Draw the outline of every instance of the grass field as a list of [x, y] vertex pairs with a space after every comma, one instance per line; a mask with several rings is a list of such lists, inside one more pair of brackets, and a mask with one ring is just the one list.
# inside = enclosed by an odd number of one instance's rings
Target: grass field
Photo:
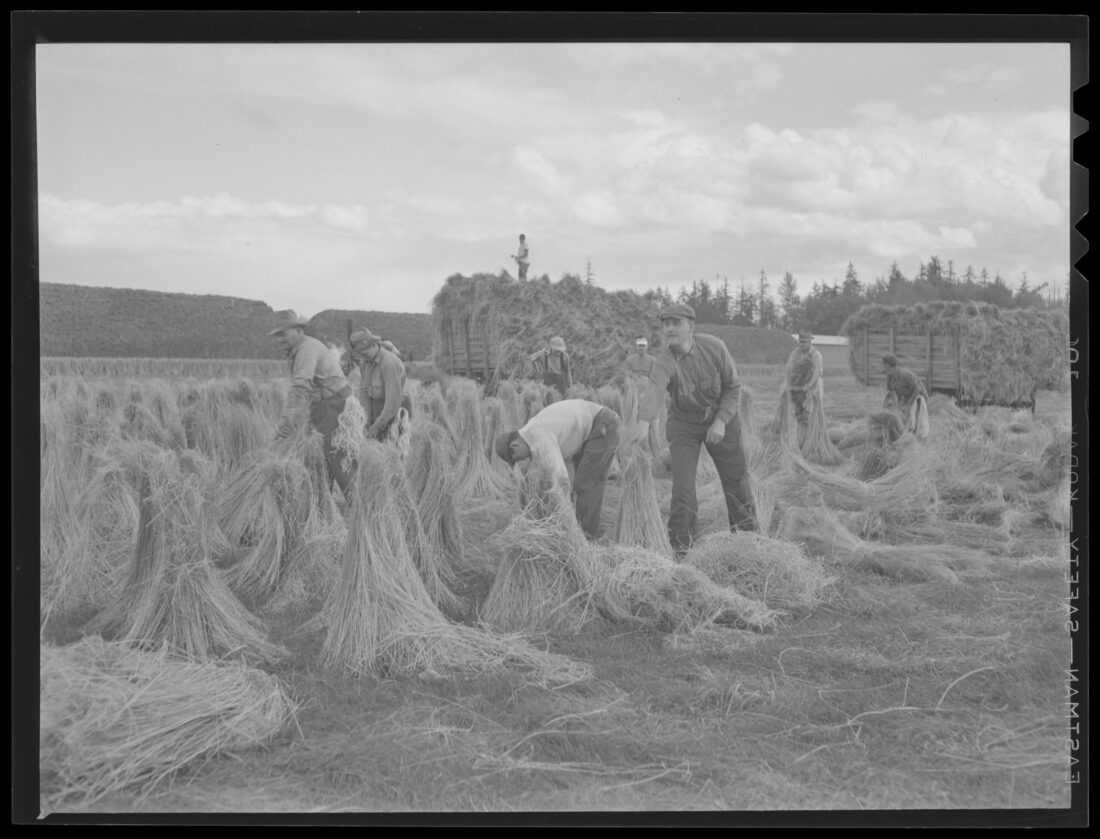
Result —
[[[260, 612], [272, 627], [271, 638], [293, 654], [273, 670], [300, 704], [295, 724], [265, 748], [221, 755], [186, 769], [145, 796], [117, 795], [97, 803], [96, 811], [150, 813], [235, 812], [260, 813], [831, 810], [1062, 808], [1070, 805], [1067, 680], [1070, 665], [1068, 533], [1030, 519], [1017, 534], [1016, 549], [993, 559], [992, 574], [958, 584], [902, 582], [867, 571], [837, 571], [821, 605], [763, 634], [722, 626], [680, 636], [596, 620], [574, 637], [541, 638], [546, 648], [593, 665], [593, 680], [557, 690], [532, 687], [517, 676], [348, 678], [320, 666], [321, 633], [302, 630], [320, 603], [301, 602]], [[881, 408], [882, 394], [841, 375], [826, 376], [826, 411], [833, 424], [857, 420]], [[775, 414], [780, 368], [743, 368], [743, 381], [753, 392], [757, 426]], [[1041, 392], [1036, 417], [1069, 424], [1069, 394]], [[48, 623], [43, 636], [53, 643], [71, 642], [84, 615], [67, 615]], [[670, 478], [658, 477], [658, 494], [667, 517]], [[613, 511], [622, 492], [612, 480], [604, 504]]]

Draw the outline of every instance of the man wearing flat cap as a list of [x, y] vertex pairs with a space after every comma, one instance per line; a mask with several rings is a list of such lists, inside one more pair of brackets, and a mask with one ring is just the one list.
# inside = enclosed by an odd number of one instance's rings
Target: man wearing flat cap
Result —
[[353, 332], [350, 337], [353, 356], [360, 364], [359, 400], [367, 416], [367, 435], [376, 439], [384, 439], [402, 407], [411, 417], [411, 404], [404, 392], [407, 377], [405, 366], [395, 353], [384, 348], [383, 342], [368, 329], [363, 328]]
[[740, 383], [734, 363], [725, 344], [715, 336], [695, 333], [695, 312], [690, 305], [680, 303], [667, 308], [660, 313], [665, 345], [657, 356], [646, 391], [640, 402], [638, 413], [639, 422], [631, 428], [628, 439], [642, 439], [649, 421], [659, 416], [666, 392], [671, 398], [665, 432], [669, 445], [673, 481], [668, 528], [670, 540], [679, 560], [687, 551], [695, 539], [697, 513], [696, 476], [700, 449], [705, 446], [715, 465], [723, 488], [730, 530], [753, 530], [757, 528], [741, 434], [739, 415]]
[[572, 385], [571, 364], [564, 339], [559, 336], [554, 336], [550, 340], [547, 348], [536, 352], [529, 357], [536, 377], [540, 377], [543, 383], [555, 387], [563, 397]]
[[353, 464], [345, 468], [342, 455], [335, 449], [332, 439], [351, 390], [339, 364], [321, 341], [304, 333], [309, 322], [291, 310], [283, 310], [275, 314], [275, 327], [268, 334], [274, 336], [289, 359], [291, 386], [278, 426], [277, 439], [289, 438], [307, 407], [310, 422], [315, 429], [322, 434], [325, 459], [330, 476], [339, 486], [346, 499], [350, 499], [350, 488], [354, 470]]
[[582, 530], [590, 540], [596, 540], [601, 520], [602, 506], [608, 473], [619, 444], [620, 417], [612, 410], [594, 402], [569, 398], [546, 406], [519, 429], [500, 433], [495, 442], [495, 453], [511, 466], [525, 470], [533, 467], [545, 470], [556, 485], [573, 500], [576, 516]]
[[806, 397], [823, 399], [823, 385], [822, 381], [823, 361], [820, 352], [812, 346], [813, 336], [809, 331], [802, 330], [798, 336], [798, 343], [786, 362], [784, 374], [784, 388], [789, 394], [793, 406], [798, 427], [800, 445], [808, 430], [809, 414]]

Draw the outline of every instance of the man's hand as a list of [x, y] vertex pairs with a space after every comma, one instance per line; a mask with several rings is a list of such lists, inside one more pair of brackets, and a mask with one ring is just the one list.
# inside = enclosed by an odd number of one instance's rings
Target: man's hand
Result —
[[726, 423], [720, 419], [715, 419], [707, 432], [706, 439], [707, 443], [717, 443], [723, 440], [726, 432]]

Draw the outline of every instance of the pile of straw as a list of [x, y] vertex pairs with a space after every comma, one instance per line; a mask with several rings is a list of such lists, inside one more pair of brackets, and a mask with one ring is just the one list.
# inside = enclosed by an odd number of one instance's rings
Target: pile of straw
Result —
[[416, 570], [406, 542], [406, 529], [392, 491], [402, 469], [396, 451], [370, 442], [360, 451], [355, 503], [343, 560], [343, 577], [322, 609], [321, 621], [328, 630], [320, 653], [323, 663], [355, 673], [381, 675], [454, 672], [473, 674], [501, 668], [519, 669], [542, 684], [566, 684], [590, 677], [591, 668], [564, 657], [536, 650], [521, 638], [493, 636], [480, 629], [449, 623], [433, 603]]
[[857, 446], [870, 445], [884, 446], [894, 442], [903, 436], [905, 429], [900, 415], [892, 411], [883, 411], [872, 414], [865, 420], [861, 420], [844, 427], [830, 429], [829, 437], [838, 450], [846, 450]]
[[263, 743], [279, 733], [294, 715], [295, 707], [276, 678], [237, 662], [187, 662], [171, 657], [164, 648], [151, 653], [91, 637], [66, 647], [42, 646], [40, 669], [40, 763], [43, 812], [92, 806], [113, 793], [134, 791], [147, 796], [159, 782], [197, 760]]
[[498, 496], [509, 493], [513, 488], [507, 475], [495, 468], [489, 458], [482, 423], [482, 411], [479, 388], [476, 382], [459, 379], [452, 382], [450, 397], [452, 401], [455, 424], [457, 454], [456, 471], [462, 476], [461, 493], [478, 498]]
[[613, 539], [618, 545], [639, 547], [666, 556], [672, 556], [672, 549], [661, 513], [650, 458], [642, 448], [636, 447], [631, 453], [621, 453], [625, 463], [620, 480], [622, 491], [614, 528]]
[[829, 437], [823, 403], [823, 388], [820, 379], [816, 388], [806, 393], [809, 416], [807, 429], [800, 448], [801, 455], [809, 462], [824, 465], [839, 465], [845, 458], [832, 443]]
[[717, 585], [733, 589], [772, 608], [793, 611], [807, 611], [821, 603], [823, 592], [833, 581], [819, 562], [806, 556], [796, 543], [770, 538], [760, 533], [739, 531], [731, 533], [718, 533], [705, 536], [695, 542], [684, 558], [684, 563], [702, 571]]
[[804, 508], [792, 507], [786, 509], [779, 530], [782, 538], [805, 545], [810, 553], [822, 556], [844, 568], [865, 568], [897, 579], [922, 582], [931, 581], [954, 583], [958, 581], [957, 571], [979, 575], [989, 567], [990, 559], [982, 553], [949, 545], [912, 545], [900, 546], [882, 545], [861, 540], [842, 524], [835, 512], [824, 508]]
[[784, 499], [790, 503], [816, 503], [819, 498], [829, 507], [847, 510], [860, 510], [869, 509], [897, 511], [925, 508], [936, 500], [933, 455], [924, 453], [919, 449], [910, 449], [909, 456], [902, 458], [896, 467], [873, 481], [865, 482], [815, 466], [796, 456], [790, 460], [790, 470], [776, 478]]
[[262, 623], [243, 606], [216, 571], [213, 558], [227, 547], [204, 497], [201, 478], [176, 456], [145, 443], [122, 448], [118, 456], [129, 461], [133, 470], [141, 476], [137, 537], [127, 580], [116, 600], [88, 623], [86, 631], [99, 632], [109, 639], [123, 640], [146, 647], [166, 646], [173, 652], [197, 661], [229, 655], [242, 655], [261, 660], [277, 660], [287, 652], [267, 639]]
[[490, 591], [478, 611], [482, 623], [500, 631], [547, 632], [575, 633], [592, 617], [591, 595], [599, 570], [591, 546], [577, 522], [574, 509], [559, 487], [550, 485], [536, 468], [527, 472], [532, 486], [525, 509], [504, 530], [492, 537], [487, 549], [495, 556], [496, 574]]
[[603, 572], [597, 579], [596, 602], [601, 613], [610, 620], [653, 626], [664, 631], [689, 632], [712, 625], [716, 621], [739, 622], [757, 630], [770, 629], [782, 616], [758, 601], [742, 595], [733, 588], [718, 586], [702, 571], [691, 565], [679, 564], [664, 556], [636, 548], [612, 546], [598, 548], [596, 552]]

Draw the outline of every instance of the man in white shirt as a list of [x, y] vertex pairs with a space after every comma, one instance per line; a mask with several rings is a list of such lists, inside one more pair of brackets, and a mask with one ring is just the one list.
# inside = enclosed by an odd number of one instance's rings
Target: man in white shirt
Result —
[[517, 252], [512, 258], [516, 261], [518, 268], [518, 280], [525, 280], [529, 262], [529, 250], [526, 243], [525, 234], [520, 234]]
[[524, 471], [534, 466], [546, 469], [556, 484], [568, 495], [571, 489], [578, 522], [588, 538], [595, 541], [599, 530], [606, 479], [619, 443], [620, 416], [602, 405], [584, 400], [570, 399], [553, 403], [540, 411], [525, 425], [518, 430], [502, 432], [496, 439], [495, 452], [509, 464]]

